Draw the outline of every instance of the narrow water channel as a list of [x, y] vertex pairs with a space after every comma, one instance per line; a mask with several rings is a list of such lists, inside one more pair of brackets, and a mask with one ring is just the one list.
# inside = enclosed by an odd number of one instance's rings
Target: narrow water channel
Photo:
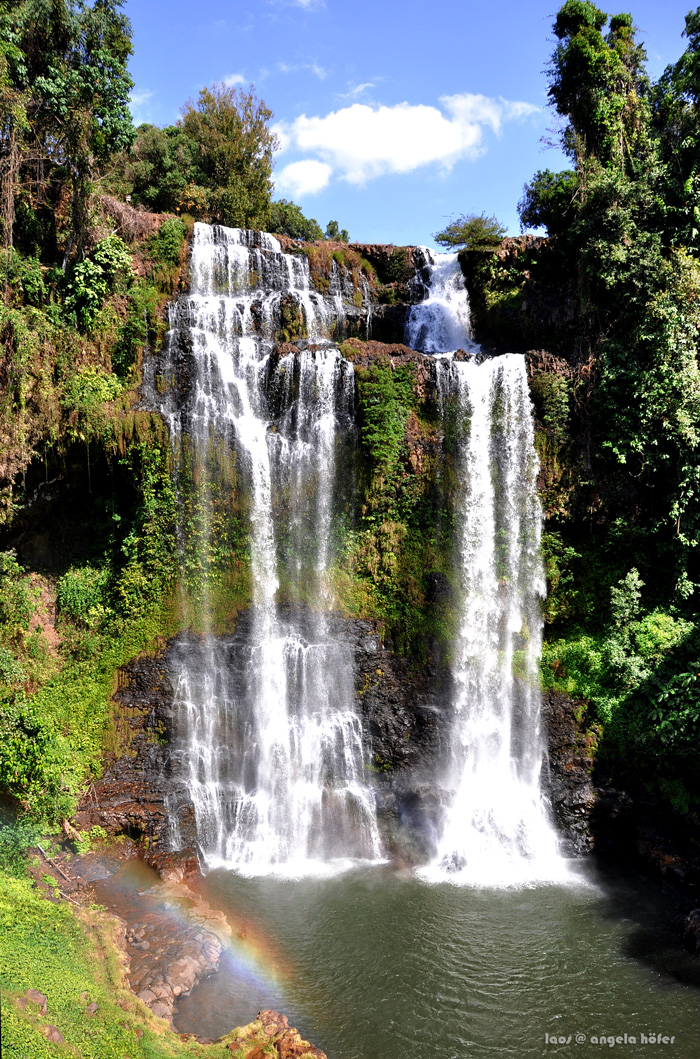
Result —
[[[206, 898], [228, 913], [237, 935], [220, 971], [180, 1001], [177, 1029], [215, 1037], [250, 1019], [260, 1007], [275, 1006], [332, 1059], [451, 1059], [601, 1054], [605, 1049], [619, 1055], [697, 1059], [700, 1053], [700, 967], [678, 944], [677, 922], [680, 912], [669, 893], [643, 879], [579, 868], [579, 883], [499, 891], [425, 882], [386, 866], [323, 879], [246, 878], [225, 870], [209, 873], [201, 887]], [[667, 1043], [644, 1043], [641, 1035], [674, 1038]], [[571, 1036], [571, 1042], [562, 1045], [547, 1040]], [[627, 1044], [609, 1040], [627, 1035]]]

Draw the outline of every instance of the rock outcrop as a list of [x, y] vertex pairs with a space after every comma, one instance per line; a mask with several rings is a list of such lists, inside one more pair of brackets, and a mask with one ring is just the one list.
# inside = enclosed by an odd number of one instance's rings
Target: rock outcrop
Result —
[[[173, 701], [174, 692], [167, 666], [166, 651], [150, 656], [138, 656], [119, 670], [117, 691], [114, 696], [114, 720], [122, 751], [107, 760], [103, 773], [86, 792], [75, 816], [76, 825], [82, 831], [99, 824], [110, 834], [125, 834], [140, 841], [142, 852], [147, 862], [158, 869], [178, 871], [181, 875], [197, 870], [196, 835], [193, 807], [184, 785], [173, 772], [171, 760], [177, 722]], [[173, 810], [177, 815], [178, 836], [178, 858], [172, 858]]]
[[548, 751], [548, 767], [544, 779], [545, 791], [550, 800], [556, 821], [564, 840], [565, 852], [571, 855], [582, 855], [594, 849], [595, 842], [591, 827], [591, 817], [596, 804], [597, 796], [591, 777], [594, 764], [594, 757], [600, 730], [596, 725], [586, 726], [587, 708], [584, 702], [571, 699], [560, 693], [550, 691], [543, 696], [543, 722]]
[[130, 961], [129, 983], [132, 989], [156, 1015], [171, 1021], [180, 996], [189, 994], [198, 981], [218, 970], [221, 954], [232, 935], [224, 914], [211, 908], [206, 901], [183, 885], [168, 882], [144, 891], [142, 896], [152, 899], [157, 907], [128, 923], [125, 936], [126, 946]]

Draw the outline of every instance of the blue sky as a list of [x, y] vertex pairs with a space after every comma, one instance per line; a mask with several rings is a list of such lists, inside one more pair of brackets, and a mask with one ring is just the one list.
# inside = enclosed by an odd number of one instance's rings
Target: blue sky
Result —
[[[135, 53], [131, 62], [134, 119], [162, 125], [176, 122], [183, 102], [218, 80], [247, 87], [251, 82], [271, 109], [283, 149], [275, 156], [276, 197], [291, 198], [323, 225], [336, 218], [353, 240], [434, 245], [432, 235], [457, 214], [484, 211], [496, 214], [514, 235], [519, 229], [516, 207], [524, 182], [539, 168], [564, 168], [567, 160], [541, 142], [554, 130], [555, 116], [547, 106], [545, 68], [552, 50], [551, 24], [559, 4], [546, 0], [448, 0], [432, 4], [427, 0], [353, 0], [237, 0], [126, 0], [125, 10], [132, 22]], [[686, 0], [630, 0], [609, 10], [631, 10], [647, 49], [651, 76], [657, 76], [682, 53], [684, 17], [692, 5]]]

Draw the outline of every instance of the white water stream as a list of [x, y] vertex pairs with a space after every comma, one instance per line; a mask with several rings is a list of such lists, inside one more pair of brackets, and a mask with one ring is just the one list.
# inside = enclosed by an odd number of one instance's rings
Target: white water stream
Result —
[[542, 517], [536, 486], [538, 466], [524, 356], [515, 355], [457, 360], [447, 354], [459, 348], [480, 352], [471, 339], [468, 300], [457, 254], [434, 255], [426, 251], [430, 263], [425, 300], [411, 309], [407, 322], [407, 343], [437, 356], [437, 381], [444, 422], [450, 425], [458, 482], [454, 504], [457, 526], [457, 556], [461, 604], [452, 666], [454, 694], [449, 766], [443, 780], [446, 804], [436, 856], [425, 875], [475, 885], [498, 886], [564, 878], [566, 871], [541, 793], [540, 776], [545, 751], [540, 726], [540, 700], [538, 674], [542, 626], [540, 604], [546, 589], [539, 550]]
[[[226, 864], [248, 874], [304, 874], [333, 870], [357, 859], [377, 859], [381, 854], [373, 795], [364, 782], [361, 728], [355, 708], [350, 650], [331, 635], [325, 616], [333, 601], [327, 582], [337, 434], [351, 419], [354, 387], [352, 366], [332, 347], [290, 354], [271, 367], [268, 358], [281, 324], [280, 302], [292, 298], [302, 312], [309, 337], [322, 341], [343, 318], [342, 292], [332, 289], [327, 298], [310, 289], [307, 258], [284, 254], [272, 235], [196, 225], [191, 264], [191, 293], [185, 301], [183, 326], [193, 345], [194, 381], [187, 414], [188, 432], [203, 452], [214, 436], [230, 438], [251, 487], [250, 538], [254, 606], [245, 641], [190, 643], [177, 646], [177, 691], [186, 739], [181, 755], [194, 805], [199, 844], [208, 866]], [[277, 605], [282, 537], [290, 554], [285, 565], [289, 593], [307, 604], [302, 613], [281, 613]], [[281, 395], [283, 412], [274, 429], [265, 394], [266, 382]], [[275, 503], [284, 510], [284, 519], [275, 518]]]
[[[355, 705], [351, 650], [334, 632], [329, 578], [334, 500], [344, 469], [337, 464], [338, 440], [354, 423], [354, 369], [327, 340], [344, 324], [344, 293], [339, 273], [333, 275], [326, 296], [312, 289], [306, 256], [282, 254], [279, 242], [267, 234], [196, 225], [193, 244], [190, 294], [178, 303], [171, 336], [185, 336], [191, 362], [187, 399], [170, 411], [174, 437], [186, 433], [203, 455], [216, 438], [231, 446], [248, 486], [253, 607], [231, 637], [181, 640], [173, 654], [179, 706], [185, 734], [179, 758], [195, 808], [198, 839], [207, 865], [228, 865], [243, 873], [300, 875], [326, 872], [382, 856], [373, 792], [365, 780], [362, 731]], [[424, 297], [407, 314], [406, 343], [434, 357], [438, 399], [458, 484], [454, 497], [459, 618], [452, 663], [453, 693], [449, 762], [442, 777], [443, 809], [435, 859], [423, 874], [473, 885], [512, 885], [564, 876], [540, 787], [543, 756], [537, 672], [541, 640], [540, 601], [545, 589], [539, 551], [541, 515], [536, 488], [537, 462], [524, 358], [515, 354], [483, 360], [471, 339], [468, 300], [457, 256], [427, 252], [414, 286]], [[270, 358], [290, 302], [302, 314], [307, 335], [321, 346]], [[291, 606], [278, 605], [279, 583]]]

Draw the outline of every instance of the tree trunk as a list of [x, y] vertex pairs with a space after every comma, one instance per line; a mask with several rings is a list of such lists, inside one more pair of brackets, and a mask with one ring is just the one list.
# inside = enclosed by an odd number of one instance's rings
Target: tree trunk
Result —
[[15, 220], [15, 210], [14, 199], [20, 160], [20, 154], [17, 134], [14, 122], [10, 119], [2, 157], [0, 161], [0, 220], [2, 224], [2, 244], [6, 254], [4, 274], [4, 303], [9, 305], [10, 291], [8, 276], [9, 254], [13, 246], [13, 232]]
[[13, 230], [15, 218], [14, 197], [19, 165], [19, 147], [14, 122], [10, 120], [5, 148], [0, 169], [0, 216], [3, 226], [3, 246], [9, 250], [13, 245]]

